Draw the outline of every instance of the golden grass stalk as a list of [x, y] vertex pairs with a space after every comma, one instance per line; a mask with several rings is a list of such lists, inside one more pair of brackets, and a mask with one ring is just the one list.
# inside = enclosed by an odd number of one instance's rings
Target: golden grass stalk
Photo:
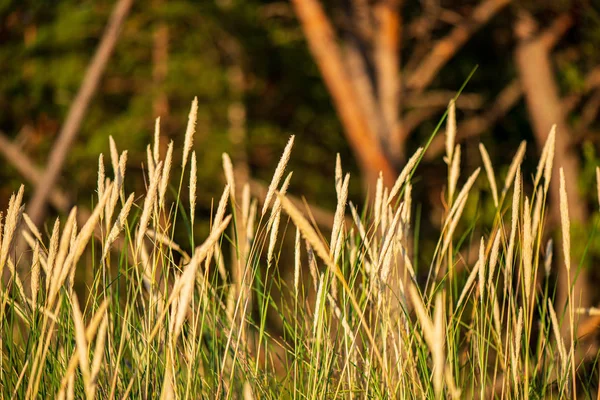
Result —
[[195, 96], [189, 113], [184, 142], [182, 162], [182, 170], [184, 170], [187, 163], [188, 157], [193, 145], [193, 137], [195, 133], [196, 127], [197, 116], [198, 106], [198, 100]]
[[514, 182], [514, 178], [516, 174], [518, 169], [521, 164], [525, 154], [526, 148], [526, 141], [522, 141], [515, 155], [512, 160], [507, 174], [502, 192], [503, 197]]
[[473, 269], [469, 275], [461, 293], [458, 300], [456, 308], [458, 310], [462, 304], [465, 300], [469, 291], [471, 288], [475, 280], [478, 276], [478, 272], [481, 267], [480, 266], [480, 260], [478, 260]]
[[32, 264], [32, 268], [30, 282], [31, 298], [34, 303], [37, 303], [37, 299], [39, 290], [40, 274], [40, 255], [39, 242], [36, 242], [35, 247], [33, 251]]
[[456, 200], [451, 209], [448, 217], [454, 218], [453, 216], [456, 212], [460, 203], [462, 203], [463, 199], [466, 199], [472, 187], [480, 172], [481, 168], [477, 168], [468, 179], [467, 181], [457, 196]]
[[554, 159], [555, 145], [556, 125], [553, 125], [550, 132], [548, 137], [547, 142], [549, 146], [544, 171], [544, 192], [547, 194], [552, 174], [553, 162]]
[[538, 236], [537, 234], [542, 215], [541, 214], [543, 202], [543, 194], [542, 189], [543, 188], [539, 187], [536, 193], [535, 205], [534, 206], [532, 224], [531, 229], [532, 227], [532, 236], [534, 239]]
[[567, 372], [567, 362], [568, 360], [566, 348], [560, 332], [560, 326], [551, 300], [549, 297], [548, 302], [548, 308], [550, 315], [552, 328], [555, 339], [557, 344], [557, 348], [559, 356], [561, 368], [561, 373], [564, 374]]
[[525, 296], [528, 303], [531, 295], [532, 271], [532, 261], [533, 253], [532, 255], [533, 244], [529, 198], [525, 195], [523, 217], [523, 238], [522, 251], [523, 269]]
[[105, 225], [107, 232], [112, 222], [112, 217], [120, 194], [121, 194], [123, 186], [126, 167], [127, 157], [128, 152], [124, 150], [119, 159], [117, 170], [115, 170], [114, 184], [112, 186], [111, 196], [110, 197], [105, 208]]
[[440, 254], [444, 254], [448, 248], [452, 240], [454, 232], [457, 226], [467, 201], [468, 197], [457, 198], [457, 201], [453, 207], [454, 211], [451, 211], [450, 219], [447, 230], [442, 247]]
[[94, 356], [92, 361], [90, 377], [91, 378], [90, 385], [90, 392], [89, 397], [94, 398], [98, 380], [99, 374], [103, 364], [102, 364], [104, 353], [104, 349], [108, 325], [108, 317], [105, 316], [102, 320], [102, 322], [98, 330], [94, 351]]
[[299, 228], [296, 227], [295, 245], [294, 250], [294, 292], [296, 299], [299, 294], [298, 290], [299, 290], [300, 275], [301, 267], [301, 251], [300, 249], [301, 237]]
[[275, 192], [283, 175], [285, 169], [289, 160], [294, 141], [294, 135], [292, 135], [289, 140], [280, 159], [275, 171], [267, 192], [264, 202], [261, 214], [263, 216], [265, 215], [266, 211], [270, 205], [270, 203]]
[[407, 162], [394, 184], [389, 194], [387, 202], [385, 204], [389, 205], [395, 197], [399, 192], [409, 175], [413, 170], [420, 159], [424, 149], [420, 146]]
[[565, 180], [563, 168], [561, 166], [560, 171], [560, 204], [561, 224], [562, 232], [563, 252], [564, 256], [565, 266], [569, 273], [571, 268], [570, 245], [570, 223], [568, 207], [568, 203]]
[[109, 136], [109, 144], [111, 160], [113, 171], [116, 175], [118, 169], [119, 161], [118, 163], [119, 157], [119, 156], [114, 138], [112, 136]]
[[374, 226], [378, 226], [381, 219], [382, 206], [383, 196], [383, 176], [380, 171], [376, 186], [375, 196], [374, 203]]
[[433, 363], [433, 381], [435, 394], [438, 399], [442, 398], [443, 391], [444, 373], [446, 361], [445, 351], [444, 353], [445, 333], [446, 326], [443, 316], [443, 307], [444, 309], [442, 294], [438, 293], [435, 300], [434, 316], [433, 320], [434, 332], [434, 340], [430, 348], [432, 353]]
[[46, 289], [48, 290], [50, 284], [53, 279], [60, 274], [60, 267], [55, 268], [55, 262], [58, 251], [59, 237], [59, 232], [60, 224], [58, 216], [54, 224], [48, 248], [47, 268], [50, 276], [50, 279], [47, 278], [46, 283]]
[[314, 252], [308, 240], [305, 239], [305, 244], [307, 252], [307, 258], [309, 267], [309, 271], [311, 275], [313, 282], [314, 289], [317, 290], [318, 286], [318, 275], [316, 259], [315, 260]]
[[104, 248], [102, 257], [103, 259], [107, 256], [111, 246], [118, 237], [123, 228], [128, 216], [135, 197], [134, 193], [131, 193], [120, 212], [108, 235], [104, 244], [103, 245]]
[[42, 237], [40, 232], [36, 226], [30, 218], [27, 213], [23, 213], [23, 218], [26, 224], [31, 232], [35, 237], [39, 243], [43, 243]]
[[334, 262], [337, 258], [336, 250], [338, 241], [340, 241], [343, 234], [344, 223], [345, 213], [348, 191], [349, 181], [350, 175], [346, 174], [339, 192], [338, 193], [338, 199], [336, 209], [334, 216], [334, 221], [332, 229], [332, 233], [330, 243], [330, 253], [334, 260]]
[[157, 190], [160, 180], [162, 166], [162, 162], [160, 160], [157, 166], [156, 166], [154, 174], [150, 180], [148, 190], [146, 195], [142, 212], [138, 225], [138, 229], [135, 238], [135, 253], [138, 254], [143, 243], [145, 233], [149, 223], [154, 205], [157, 195]]
[[546, 276], [547, 277], [549, 277], [551, 272], [553, 253], [553, 242], [552, 238], [549, 238], [547, 242], [546, 247], [544, 261], [544, 268]]
[[316, 337], [317, 329], [319, 325], [320, 318], [321, 312], [321, 306], [323, 294], [324, 282], [324, 274], [321, 274], [319, 278], [319, 282], [316, 297], [315, 309], [314, 314], [313, 323], [313, 327], [312, 331], [313, 337]]
[[106, 179], [105, 175], [105, 171], [103, 154], [102, 153], [99, 155], [98, 164], [98, 176], [97, 185], [98, 197], [102, 197], [104, 191], [105, 179]]
[[153, 157], [155, 165], [159, 161], [160, 157], [160, 116], [156, 118], [155, 123], [154, 138]]
[[510, 276], [511, 276], [513, 256], [514, 249], [517, 224], [519, 216], [519, 206], [521, 187], [521, 178], [520, 169], [517, 169], [516, 176], [515, 174], [514, 189], [512, 203], [511, 232], [510, 233], [509, 244], [505, 261], [506, 269], [506, 273], [507, 271], [505, 284], [507, 284]]
[[171, 141], [168, 146], [167, 151], [164, 162], [164, 167], [162, 173], [159, 189], [159, 203], [160, 207], [164, 208], [165, 204], [165, 196], [168, 185], [172, 161], [173, 145], [173, 141]]
[[[64, 227], [57, 253], [55, 265], [59, 266], [63, 265], [69, 251], [73, 247], [72, 245], [77, 228], [76, 224], [77, 224], [76, 218], [77, 214], [77, 207], [73, 207], [73, 208], [70, 212]], [[61, 269], [56, 268], [57, 272]]]
[[189, 192], [190, 214], [190, 225], [193, 227], [195, 219], [196, 199], [197, 172], [197, 166], [196, 155], [195, 151], [192, 152], [191, 161], [190, 175]]
[[522, 339], [523, 319], [523, 308], [524, 307], [520, 306], [516, 324], [515, 331], [513, 339], [513, 350], [512, 355], [511, 370], [513, 375], [513, 379], [516, 385], [520, 383], [520, 379], [521, 367], [519, 364], [521, 348]]
[[16, 195], [12, 195], [9, 201], [9, 205], [5, 221], [1, 247], [0, 248], [0, 271], [2, 271], [7, 259], [13, 241], [14, 233], [18, 225], [18, 223], [23, 211], [22, 202], [24, 190], [24, 186], [21, 185]]
[[[280, 223], [281, 207], [281, 203], [280, 198], [277, 198], [271, 211], [271, 215], [269, 219], [271, 226], [270, 238], [268, 247], [267, 258], [267, 262], [271, 263], [273, 256], [277, 239], [278, 232]], [[290, 172], [282, 185], [280, 192], [281, 195], [285, 195], [287, 191], [293, 173]]]
[[500, 229], [498, 229], [495, 236], [490, 255], [489, 263], [488, 282], [488, 287], [493, 287], [495, 270], [499, 254], [499, 249], [501, 242], [501, 233]]
[[460, 169], [461, 149], [460, 145], [457, 145], [454, 151], [454, 155], [451, 161], [449, 177], [448, 188], [448, 196], [449, 204], [452, 204], [454, 195], [458, 181], [460, 173]]
[[235, 197], [236, 191], [234, 175], [233, 166], [230, 156], [226, 153], [222, 153], [222, 162], [226, 180], [230, 188], [230, 197], [235, 204]]
[[494, 174], [494, 170], [488, 153], [483, 143], [479, 143], [479, 148], [482, 158], [488, 179], [490, 186], [490, 190], [491, 190], [494, 203], [495, 206], [498, 207], [498, 198], [497, 187], [495, 178]]
[[336, 193], [339, 198], [339, 196], [342, 188], [343, 170], [342, 172], [341, 158], [339, 153], [337, 153], [336, 156], [335, 177], [335, 181]]
[[89, 390], [91, 382], [91, 377], [88, 356], [88, 342], [85, 336], [85, 330], [82, 316], [78, 300], [77, 295], [73, 293], [71, 300], [72, 309], [75, 332], [76, 349], [78, 353], [80, 369], [82, 374], [86, 395], [89, 395]]
[[147, 163], [148, 175], [150, 178], [154, 175], [155, 169], [155, 165], [158, 164], [154, 162], [152, 151], [150, 146], [149, 144], [146, 148]]
[[446, 156], [445, 160], [447, 164], [452, 163], [454, 146], [456, 134], [456, 121], [455, 102], [452, 98], [449, 103], [446, 127], [446, 142], [445, 140], [446, 148]]
[[484, 294], [485, 280], [485, 266], [486, 262], [485, 251], [485, 241], [483, 236], [480, 241], [479, 252], [479, 257], [478, 261], [479, 265], [478, 274], [478, 284], [479, 294], [482, 298]]

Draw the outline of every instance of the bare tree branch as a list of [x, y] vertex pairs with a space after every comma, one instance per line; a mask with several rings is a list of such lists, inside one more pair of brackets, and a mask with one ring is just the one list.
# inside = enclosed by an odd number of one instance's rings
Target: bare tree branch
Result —
[[347, 137], [356, 156], [367, 185], [374, 187], [380, 171], [383, 172], [385, 183], [391, 186], [395, 177], [395, 170], [383, 153], [379, 145], [371, 139], [374, 135], [369, 132], [369, 126], [366, 118], [358, 103], [354, 88], [348, 84], [349, 80], [337, 42], [334, 31], [318, 0], [292, 0], [296, 13], [305, 33], [310, 48], [323, 77], [325, 83], [331, 94], [338, 113], [344, 126]]
[[[516, 24], [515, 29], [517, 33], [521, 33], [515, 55], [515, 63], [522, 84], [531, 122], [538, 147], [543, 147], [552, 126], [556, 124], [556, 141], [553, 172], [550, 184], [550, 213], [556, 221], [560, 221], [560, 208], [559, 167], [563, 168], [567, 185], [567, 193], [569, 209], [569, 217], [572, 222], [583, 224], [587, 218], [586, 206], [578, 191], [576, 183], [580, 170], [578, 156], [570, 147], [571, 132], [565, 120], [566, 116], [560, 102], [559, 92], [552, 68], [549, 49], [541, 39], [541, 35], [534, 37], [529, 37], [522, 32], [530, 32], [529, 26], [535, 22], [530, 18], [521, 18]], [[570, 271], [573, 288], [568, 287], [567, 269], [560, 267], [558, 276], [557, 310], [563, 310], [567, 302], [567, 295], [569, 290], [573, 290], [576, 295], [573, 300], [576, 307], [585, 307], [589, 305], [589, 293], [587, 289], [587, 270], [574, 268]], [[578, 262], [573, 259], [573, 265], [577, 266]], [[577, 271], [580, 275], [575, 279]]]
[[119, 0], [116, 4], [102, 38], [94, 56], [86, 72], [81, 86], [69, 109], [65, 122], [53, 147], [42, 178], [37, 186], [27, 211], [33, 222], [38, 225], [42, 222], [46, 201], [61, 172], [62, 168], [70, 147], [79, 130], [81, 123], [96, 89], [117, 41], [121, 27], [131, 7], [133, 0]]
[[453, 29], [447, 36], [437, 42], [434, 47], [411, 75], [408, 80], [407, 85], [410, 89], [417, 91], [421, 91], [431, 83], [439, 71], [469, 39], [473, 33], [479, 29], [504, 7], [509, 4], [511, 0], [485, 0], [475, 7], [471, 16]]
[[375, 38], [375, 62], [377, 73], [378, 94], [379, 102], [386, 128], [386, 142], [389, 156], [397, 167], [404, 161], [405, 154], [404, 143], [399, 117], [400, 103], [400, 62], [399, 58], [400, 52], [399, 45], [400, 41], [401, 27], [399, 8], [399, 0], [382, 0], [375, 7], [375, 13], [377, 20], [377, 30]]

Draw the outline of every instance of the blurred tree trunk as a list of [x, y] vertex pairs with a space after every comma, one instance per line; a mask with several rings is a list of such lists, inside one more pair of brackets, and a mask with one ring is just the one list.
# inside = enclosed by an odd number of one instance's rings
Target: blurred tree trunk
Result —
[[[554, 163], [550, 187], [550, 216], [556, 223], [560, 222], [559, 167], [564, 169], [569, 207], [569, 216], [574, 226], [585, 224], [588, 216], [586, 202], [578, 192], [577, 183], [580, 170], [579, 159], [571, 145], [571, 131], [565, 120], [566, 116], [562, 107], [558, 89], [552, 67], [549, 48], [544, 44], [543, 35], [535, 35], [535, 21], [529, 17], [523, 17], [515, 26], [519, 42], [515, 54], [515, 62], [522, 85], [532, 126], [538, 147], [542, 148], [553, 124], [557, 124]], [[578, 271], [579, 260], [573, 259], [571, 263], [571, 282], [573, 282], [573, 299], [576, 307], [589, 306], [588, 282], [587, 271], [583, 269]], [[567, 302], [568, 288], [567, 272], [563, 262], [558, 264], [557, 310], [564, 310]]]

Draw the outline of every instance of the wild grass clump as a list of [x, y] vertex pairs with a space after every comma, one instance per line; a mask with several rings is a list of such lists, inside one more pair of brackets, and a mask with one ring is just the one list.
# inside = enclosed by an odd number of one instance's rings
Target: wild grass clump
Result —
[[[160, 125], [157, 119], [153, 146], [147, 146], [147, 190], [143, 196], [124, 192], [127, 151], [118, 152], [116, 143], [110, 139], [111, 178], [100, 155], [96, 207], [82, 219], [82, 211], [74, 208], [65, 220], [57, 218], [48, 234], [37, 228], [23, 211], [23, 187], [12, 196], [2, 222], [0, 269], [7, 272], [0, 296], [1, 398], [371, 398], [507, 398], [591, 396], [595, 389], [583, 372], [590, 347], [577, 320], [580, 311], [571, 292], [565, 309], [555, 309], [551, 278], [559, 268], [576, 268], [570, 257], [568, 201], [561, 169], [562, 257], [554, 257], [553, 242], [545, 231], [549, 182], [553, 167], [554, 129], [550, 134], [533, 181], [520, 171], [526, 144], [518, 149], [505, 177], [497, 175], [484, 145], [479, 148], [496, 215], [491, 225], [465, 220], [465, 208], [483, 176], [478, 169], [468, 175], [461, 170], [461, 146], [455, 142], [456, 128], [453, 103], [449, 109], [446, 143], [448, 179], [443, 195], [446, 206], [434, 253], [414, 257], [420, 240], [413, 222], [412, 178], [426, 149], [418, 149], [390, 189], [380, 176], [371, 203], [361, 206], [347, 202], [349, 178], [337, 157], [334, 182], [338, 200], [329, 242], [312, 221], [310, 213], [290, 200], [286, 192], [293, 174], [285, 172], [295, 139], [291, 136], [264, 198], [251, 198], [248, 182], [237, 182], [230, 156], [223, 154], [224, 174], [227, 184], [212, 218], [208, 236], [199, 238], [194, 233], [198, 165], [192, 146], [198, 105], [195, 100], [189, 115], [178, 185], [169, 185], [175, 173], [173, 142], [162, 160], [159, 153]], [[79, 270], [88, 270], [87, 287], [76, 290], [74, 283]], [[175, 232], [189, 232], [191, 246], [175, 242]], [[472, 247], [477, 254], [472, 263], [466, 254]], [[21, 241], [29, 250], [16, 254]]]

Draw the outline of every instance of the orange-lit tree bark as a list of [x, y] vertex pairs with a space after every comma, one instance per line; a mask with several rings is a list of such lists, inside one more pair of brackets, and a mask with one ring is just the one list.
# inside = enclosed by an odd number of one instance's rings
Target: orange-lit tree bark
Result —
[[[586, 203], [579, 193], [577, 187], [577, 182], [580, 170], [579, 159], [571, 144], [571, 131], [566, 121], [566, 116], [560, 100], [558, 88], [552, 67], [549, 49], [545, 44], [543, 35], [535, 35], [535, 22], [529, 17], [525, 17], [517, 22], [515, 27], [519, 42], [515, 52], [515, 62], [525, 97], [530, 118], [537, 144], [541, 148], [544, 144], [553, 124], [557, 124], [554, 164], [550, 188], [550, 216], [555, 221], [560, 221], [559, 176], [559, 167], [564, 169], [569, 207], [569, 217], [575, 225], [584, 225], [588, 216]], [[571, 279], [576, 307], [589, 305], [589, 292], [587, 288], [587, 272], [583, 270], [577, 271], [579, 260], [572, 260]], [[567, 272], [563, 263], [557, 267], [558, 275], [557, 309], [564, 310], [567, 300], [568, 287]], [[575, 279], [577, 272], [579, 276]]]
[[402, 113], [403, 86], [414, 92], [420, 92], [428, 87], [439, 70], [446, 64], [477, 30], [508, 4], [511, 0], [484, 0], [478, 5], [444, 37], [436, 43], [430, 53], [426, 54], [410, 73], [407, 85], [403, 85], [403, 78], [407, 74], [401, 71], [400, 54], [403, 23], [400, 12], [401, 0], [378, 0], [373, 3], [362, 0], [351, 0], [348, 4], [348, 37], [338, 38], [335, 29], [318, 0], [291, 0], [314, 58], [332, 98], [346, 135], [360, 167], [366, 187], [374, 188], [379, 171], [383, 172], [384, 181], [388, 185], [392, 184], [396, 174], [402, 167], [406, 157], [406, 142], [411, 130], [421, 122], [420, 116], [429, 114]]

